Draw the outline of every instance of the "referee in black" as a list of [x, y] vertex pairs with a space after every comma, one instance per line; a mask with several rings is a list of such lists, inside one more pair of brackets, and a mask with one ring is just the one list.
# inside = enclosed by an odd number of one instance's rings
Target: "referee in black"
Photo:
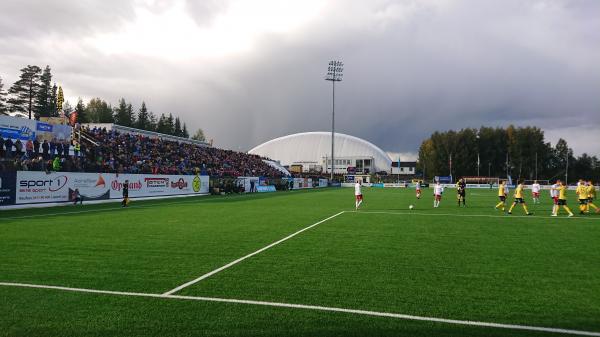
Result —
[[129, 202], [128, 195], [128, 180], [125, 180], [122, 189], [123, 196], [122, 207], [127, 207]]

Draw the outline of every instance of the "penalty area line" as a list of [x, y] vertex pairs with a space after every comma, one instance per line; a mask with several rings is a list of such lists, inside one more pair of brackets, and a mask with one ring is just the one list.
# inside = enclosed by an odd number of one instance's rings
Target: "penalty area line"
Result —
[[239, 304], [297, 309], [342, 313], [369, 316], [382, 317], [409, 320], [469, 326], [504, 329], [532, 331], [552, 333], [585, 336], [593, 336], [600, 337], [600, 332], [534, 326], [488, 322], [452, 319], [412, 315], [396, 313], [334, 307], [275, 302], [235, 299], [224, 298], [171, 295], [147, 293], [115, 291], [42, 285], [20, 283], [0, 282], [0, 286], [10, 287], [31, 288], [46, 289], [73, 292], [136, 297], [179, 300], [191, 300], [196, 301]]
[[341, 211], [329, 217], [319, 221], [309, 226], [303, 228], [287, 236], [264, 247], [260, 249], [235, 260], [225, 265], [203, 275], [202, 275], [195, 279], [181, 285], [164, 293], [163, 295], [171, 295], [183, 289], [207, 278], [222, 271], [235, 265], [249, 258], [273, 247], [294, 237], [299, 234], [336, 217], [346, 212], [345, 211]]

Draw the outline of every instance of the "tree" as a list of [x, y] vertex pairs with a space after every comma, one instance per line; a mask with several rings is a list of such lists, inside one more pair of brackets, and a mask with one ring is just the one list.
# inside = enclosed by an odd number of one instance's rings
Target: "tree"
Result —
[[37, 66], [28, 65], [27, 67], [21, 69], [20, 79], [12, 85], [9, 91], [10, 96], [8, 102], [12, 111], [17, 111], [27, 113], [29, 114], [29, 119], [32, 119], [32, 114], [34, 111], [35, 101], [40, 85], [40, 79], [41, 69]]
[[174, 126], [174, 130], [173, 134], [178, 137], [182, 137], [182, 133], [181, 124], [179, 117], [176, 117], [175, 120]]
[[85, 104], [81, 98], [78, 98], [78, 101], [75, 110], [77, 113], [77, 122], [80, 123], [87, 123], [90, 121], [89, 120], [85, 112], [86, 108]]
[[196, 132], [191, 138], [191, 139], [205, 142], [206, 140], [203, 130], [200, 127]]
[[114, 120], [116, 124], [123, 126], [132, 127], [133, 125], [133, 110], [131, 105], [126, 102], [124, 98], [120, 98], [118, 107], [114, 111]]
[[[69, 101], [65, 101], [63, 106], [62, 109], [63, 113], [67, 116], [71, 114], [74, 110]], [[59, 92], [60, 94], [60, 90], [59, 88]]]
[[99, 98], [94, 98], [90, 100], [85, 109], [85, 114], [89, 122], [94, 123], [114, 123], [112, 112], [112, 107], [105, 101]]
[[169, 116], [166, 121], [167, 127], [168, 128], [166, 133], [170, 135], [173, 135], [174, 133], [174, 119], [172, 114], [170, 113], [169, 112]]
[[136, 124], [136, 128], [144, 130], [147, 130], [152, 131], [151, 126], [150, 116], [147, 109], [145, 102], [142, 102], [142, 104], [138, 112]]
[[7, 110], [6, 99], [6, 95], [7, 93], [3, 90], [4, 84], [2, 83], [2, 79], [0, 76], [0, 113], [8, 111]]
[[189, 138], [189, 134], [187, 128], [186, 123], [183, 124], [182, 137], [187, 138]]
[[40, 116], [41, 117], [52, 117], [52, 100], [51, 102], [53, 86], [51, 81], [52, 79], [51, 68], [47, 65], [44, 70], [40, 78], [40, 86], [37, 95], [36, 99], [34, 112], [38, 120]]
[[152, 111], [150, 112], [149, 113], [149, 125], [147, 129], [149, 131], [157, 131], [157, 127], [158, 121], [156, 116]]

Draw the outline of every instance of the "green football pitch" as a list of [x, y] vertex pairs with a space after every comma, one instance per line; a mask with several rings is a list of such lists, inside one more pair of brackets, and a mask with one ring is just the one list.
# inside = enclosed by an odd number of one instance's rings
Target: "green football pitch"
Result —
[[422, 199], [416, 200], [413, 190], [364, 188], [364, 206], [355, 213], [353, 190], [341, 188], [253, 195], [185, 198], [133, 202], [124, 210], [117, 203], [5, 211], [0, 212], [0, 336], [436, 336], [552, 336], [569, 334], [600, 336], [600, 215], [550, 218], [551, 201], [544, 194], [542, 204], [529, 206], [534, 215], [526, 217], [519, 207], [510, 216], [495, 210], [495, 191], [469, 189], [466, 208], [457, 208], [454, 190], [447, 190], [440, 208], [433, 209], [430, 190], [426, 189]]

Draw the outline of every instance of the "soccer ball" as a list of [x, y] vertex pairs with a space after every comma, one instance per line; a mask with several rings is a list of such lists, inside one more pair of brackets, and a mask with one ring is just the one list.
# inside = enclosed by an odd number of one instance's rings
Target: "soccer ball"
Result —
[[409, 209], [413, 210], [412, 209], [415, 207], [413, 205], [409, 205]]

